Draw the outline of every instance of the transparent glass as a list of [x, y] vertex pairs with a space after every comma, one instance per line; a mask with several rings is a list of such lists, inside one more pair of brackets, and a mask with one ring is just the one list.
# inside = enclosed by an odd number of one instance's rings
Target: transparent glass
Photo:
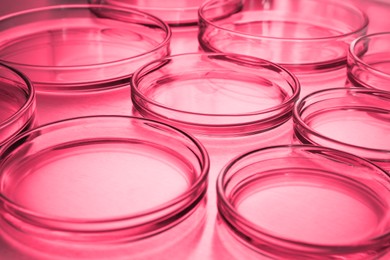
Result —
[[211, 0], [201, 6], [199, 12], [199, 34], [198, 38], [201, 48], [206, 51], [217, 52], [229, 52], [254, 56], [280, 64], [298, 76], [302, 86], [302, 92], [301, 97], [319, 89], [345, 85], [345, 69], [348, 47], [355, 38], [365, 34], [368, 26], [368, 18], [362, 11], [351, 4], [344, 4], [339, 1], [303, 0], [258, 1], [250, 0], [245, 1], [239, 0]]
[[80, 4], [69, 4], [40, 7], [0, 16], [0, 61], [16, 68], [24, 73], [30, 78], [37, 90], [37, 98], [38, 124], [43, 124], [68, 118], [101, 114], [109, 114], [130, 115], [129, 110], [130, 105], [128, 82], [134, 71], [143, 64], [164, 57], [170, 53], [169, 46], [171, 35], [170, 27], [158, 18], [138, 10], [104, 5]]
[[115, 116], [96, 116], [67, 120], [43, 126], [19, 136], [4, 147], [1, 154], [2, 160], [0, 167], [0, 196], [3, 207], [1, 212], [2, 248], [6, 246], [21, 254], [38, 259], [125, 259], [161, 259], [163, 255], [174, 252], [182, 257], [186, 257], [196, 243], [197, 227], [201, 226], [204, 218], [209, 161], [207, 153], [198, 141], [180, 130], [158, 122], [139, 118]]
[[169, 41], [171, 34], [168, 26], [158, 18], [137, 10], [103, 5], [58, 5], [26, 10], [0, 17], [0, 60], [24, 72], [35, 84], [38, 91], [89, 91], [95, 89], [105, 89], [114, 87], [128, 81], [130, 75], [141, 65], [164, 56], [169, 52]]
[[302, 99], [296, 106], [293, 113], [295, 135], [298, 142], [315, 144], [330, 147], [352, 153], [372, 161], [390, 172], [390, 126], [389, 122], [390, 110], [390, 93], [383, 91], [359, 88], [337, 88], [316, 92]]
[[360, 87], [390, 91], [390, 55], [389, 51], [390, 41], [390, 32], [382, 32], [361, 37], [353, 41], [349, 49], [348, 58], [348, 84], [356, 87]]
[[199, 7], [206, 0], [179, 0], [181, 1], [167, 0], [162, 1], [160, 0], [89, 0], [93, 3], [107, 4], [125, 7], [129, 8], [136, 8], [146, 12], [154, 15], [160, 18], [167, 23], [172, 26], [184, 26], [197, 24], [198, 20], [197, 12]]
[[317, 146], [297, 145], [293, 146], [276, 146], [257, 149], [237, 157], [228, 164], [219, 175], [217, 185], [220, 225], [235, 239], [248, 247], [247, 251], [258, 252], [258, 260], [263, 255], [272, 259], [376, 259], [389, 250], [390, 224], [389, 210], [390, 202], [390, 176], [380, 168], [369, 162], [351, 154], [336, 150]]
[[0, 147], [2, 146], [10, 139], [14, 136], [34, 126], [35, 120], [35, 90], [32, 84], [28, 78], [20, 72], [6, 65], [0, 63]]
[[293, 75], [283, 68], [270, 62], [252, 57], [232, 54], [182, 54], [149, 63], [138, 70], [132, 79], [132, 98], [134, 105], [138, 112], [145, 116], [161, 120], [177, 126], [184, 130], [203, 135], [220, 136], [242, 136], [265, 131], [282, 124], [290, 118], [293, 105], [299, 95], [299, 83]]
[[205, 232], [200, 241], [201, 245], [191, 259], [213, 259], [213, 235], [216, 213], [216, 203], [215, 182], [218, 173], [227, 162], [239, 153], [269, 144], [283, 144], [292, 142], [292, 109], [299, 96], [300, 85], [296, 77], [279, 65], [263, 60], [252, 57], [233, 54], [205, 54], [197, 53], [172, 56], [148, 64], [137, 70], [132, 79], [132, 88], [131, 92], [135, 115], [158, 120], [177, 127], [195, 135], [205, 146], [210, 156], [211, 165], [209, 182], [211, 187], [208, 191], [208, 217]]

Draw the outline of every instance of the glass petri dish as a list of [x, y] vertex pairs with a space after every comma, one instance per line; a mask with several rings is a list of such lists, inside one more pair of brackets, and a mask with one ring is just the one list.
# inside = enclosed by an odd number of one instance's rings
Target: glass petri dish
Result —
[[293, 111], [294, 127], [295, 136], [298, 141], [302, 143], [308, 143], [330, 147], [352, 153], [376, 163], [385, 169], [390, 170], [390, 126], [389, 121], [390, 117], [390, 93], [378, 90], [358, 88], [335, 88], [316, 92], [306, 97], [299, 101]]
[[390, 46], [390, 32], [384, 32], [382, 33], [376, 33], [360, 37], [351, 43], [348, 54], [348, 70], [347, 72], [349, 83], [350, 84], [356, 87], [360, 87], [390, 91], [390, 55], [388, 51], [388, 46]]
[[198, 21], [198, 10], [200, 6], [206, 0], [196, 0], [176, 1], [168, 0], [164, 1], [154, 0], [89, 0], [93, 3], [106, 4], [124, 7], [136, 8], [156, 16], [163, 20], [171, 26], [181, 26], [196, 25]]
[[[2, 151], [2, 161], [0, 167], [0, 197], [4, 207], [2, 215], [8, 229], [12, 229], [24, 239], [27, 235], [31, 237], [28, 245], [32, 247], [52, 243], [48, 252], [58, 250], [65, 242], [71, 245], [59, 251], [60, 255], [69, 251], [76, 251], [75, 255], [85, 256], [84, 246], [94, 245], [103, 255], [110, 250], [110, 245], [114, 246], [147, 240], [174, 228], [192, 215], [204, 199], [207, 186], [209, 163], [208, 155], [202, 145], [195, 139], [180, 130], [161, 123], [141, 118], [118, 116], [95, 116], [66, 120], [46, 125], [27, 132], [10, 142]], [[156, 241], [153, 247], [138, 246], [129, 253], [155, 253]], [[47, 242], [36, 242], [43, 239]]]
[[0, 17], [0, 60], [24, 72], [35, 85], [38, 92], [84, 92], [115, 88], [125, 85], [136, 68], [147, 62], [169, 55], [169, 44], [171, 33], [169, 26], [158, 18], [138, 10], [105, 5], [81, 4], [70, 5], [59, 5], [30, 9]]
[[373, 259], [387, 250], [390, 233], [389, 205], [390, 201], [389, 191], [390, 177], [384, 170], [369, 162], [351, 154], [329, 148], [307, 145], [294, 145], [292, 146], [277, 146], [258, 149], [237, 157], [228, 164], [219, 175], [217, 185], [219, 214], [226, 228], [232, 236], [250, 249], [273, 259], [334, 259], [338, 258], [359, 259]]
[[348, 46], [355, 38], [366, 33], [368, 22], [366, 14], [354, 6], [333, 1], [304, 0], [292, 1], [287, 0], [274, 2], [265, 1], [219, 0], [211, 0], [203, 4], [199, 10], [199, 19], [200, 27], [198, 39], [201, 47], [206, 51], [219, 52], [229, 52], [254, 56], [275, 62], [294, 72], [301, 72], [331, 70], [344, 66], [346, 61]]
[[137, 70], [132, 79], [132, 87], [131, 94], [134, 107], [142, 116], [159, 120], [199, 135], [208, 136], [242, 136], [266, 131], [276, 127], [288, 121], [291, 117], [292, 108], [299, 95], [300, 86], [298, 80], [289, 72], [283, 68], [271, 62], [252, 57], [233, 54], [205, 54], [193, 53], [168, 57], [150, 63]]
[[35, 91], [33, 86], [29, 79], [22, 73], [6, 65], [0, 63], [0, 147], [4, 145], [10, 139], [16, 135], [34, 126], [35, 120]]

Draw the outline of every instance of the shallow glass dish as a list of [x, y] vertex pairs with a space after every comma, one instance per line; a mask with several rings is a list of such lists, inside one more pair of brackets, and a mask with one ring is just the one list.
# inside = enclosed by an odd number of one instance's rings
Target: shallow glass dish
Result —
[[[173, 229], [196, 212], [206, 194], [209, 163], [207, 152], [197, 140], [177, 129], [161, 123], [141, 118], [114, 116], [95, 116], [72, 119], [45, 125], [25, 133], [12, 141], [1, 152], [2, 161], [0, 167], [0, 197], [4, 208], [2, 214], [2, 228], [8, 230], [7, 235], [14, 236], [13, 240], [27, 241], [25, 246], [46, 251], [54, 258], [68, 253], [72, 256], [107, 257], [120, 256], [121, 250], [113, 250], [113, 255], [106, 255], [111, 249], [133, 243], [137, 245], [130, 252], [125, 251], [128, 257], [138, 254], [153, 255], [162, 242], [157, 246], [155, 240], [152, 248], [144, 245], [142, 241], [150, 241], [154, 237]], [[199, 225], [200, 213], [193, 225]], [[95, 247], [92, 253], [87, 250], [89, 246]]]
[[217, 185], [219, 213], [223, 224], [231, 236], [251, 250], [259, 253], [258, 257], [264, 255], [273, 259], [376, 259], [388, 250], [388, 243], [390, 235], [390, 219], [389, 215], [390, 199], [390, 176], [379, 167], [361, 158], [348, 153], [324, 147], [305, 145], [267, 147], [254, 150], [233, 159], [223, 170], [219, 176]]
[[334, 1], [308, 0], [283, 1], [221, 0], [212, 0], [204, 3], [199, 10], [199, 43], [203, 50], [215, 52], [226, 52], [250, 55], [275, 62], [294, 72], [300, 72], [333, 70], [340, 67], [345, 66], [349, 44], [357, 37], [366, 34], [368, 19], [364, 12], [352, 5]]
[[35, 90], [33, 85], [27, 77], [18, 71], [6, 65], [0, 63], [0, 147], [4, 145], [9, 139], [22, 132], [34, 126], [35, 120], [35, 104], [36, 100], [35, 95]]
[[214, 136], [243, 136], [263, 132], [277, 127], [290, 119], [293, 106], [299, 95], [300, 87], [299, 83], [295, 76], [282, 67], [271, 62], [253, 57], [233, 54], [185, 54], [168, 57], [149, 63], [137, 70], [132, 79], [132, 89], [131, 93], [134, 107], [142, 116], [159, 120], [186, 130], [194, 134]]
[[18, 69], [26, 74], [36, 86], [38, 92], [62, 92], [77, 91], [82, 92], [112, 88], [124, 85], [135, 70], [140, 66], [150, 61], [161, 58], [169, 54], [169, 45], [171, 34], [169, 26], [158, 18], [135, 9], [124, 8], [105, 5], [92, 5], [87, 4], [75, 5], [70, 4], [43, 7], [10, 14], [0, 17], [0, 60]]
[[384, 33], [379, 33], [363, 36], [353, 41], [349, 49], [348, 58], [348, 79], [351, 84], [356, 87], [363, 87], [373, 89], [378, 89], [388, 91], [390, 91], [390, 54], [389, 50], [390, 42], [390, 32], [382, 32]]
[[294, 108], [293, 116], [294, 122], [294, 130], [297, 140], [302, 143], [307, 143], [330, 147], [352, 153], [372, 161], [390, 171], [390, 93], [378, 90], [359, 88], [337, 88], [316, 92], [302, 99]]

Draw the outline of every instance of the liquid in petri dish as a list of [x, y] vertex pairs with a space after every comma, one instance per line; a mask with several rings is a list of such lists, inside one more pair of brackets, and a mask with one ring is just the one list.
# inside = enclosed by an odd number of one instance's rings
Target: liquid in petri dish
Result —
[[12, 164], [7, 168], [4, 176], [9, 178], [2, 178], [2, 187], [3, 193], [16, 203], [30, 210], [49, 216], [64, 219], [62, 218], [97, 220], [115, 218], [140, 214], [161, 206], [184, 193], [194, 181], [196, 176], [193, 168], [185, 158], [172, 150], [139, 142], [125, 142], [116, 140], [104, 141], [97, 140], [84, 143], [62, 145], [43, 151], [20, 162]]
[[382, 228], [383, 222], [385, 220], [386, 210], [381, 202], [376, 199], [375, 192], [352, 180], [341, 176], [332, 176], [327, 172], [323, 171], [309, 172], [302, 169], [292, 169], [287, 172], [283, 170], [275, 170], [266, 177], [253, 176], [245, 181], [245, 187], [237, 190], [234, 200], [234, 204], [239, 214], [262, 230], [271, 235], [305, 243], [328, 246], [333, 245], [349, 245], [371, 237]]

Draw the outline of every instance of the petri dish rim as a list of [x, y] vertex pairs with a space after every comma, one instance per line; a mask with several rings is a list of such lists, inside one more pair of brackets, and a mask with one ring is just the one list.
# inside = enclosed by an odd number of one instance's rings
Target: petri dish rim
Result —
[[[185, 7], [177, 7], [175, 6], [169, 7], [161, 5], [152, 6], [142, 5], [138, 6], [137, 4], [133, 3], [126, 3], [125, 1], [111, 0], [89, 0], [90, 3], [102, 4], [106, 4], [128, 8], [134, 8], [146, 12], [150, 14], [159, 16], [164, 21], [170, 26], [174, 28], [180, 28], [180, 27], [184, 28], [194, 26], [198, 24], [198, 15], [197, 17], [199, 6], [194, 5]], [[190, 18], [188, 18], [183, 21], [179, 19], [164, 17], [170, 12], [177, 13], [182, 12], [183, 14], [188, 13], [190, 14]], [[157, 13], [162, 13], [162, 15], [157, 15]]]
[[104, 67], [105, 66], [118, 65], [140, 58], [153, 52], [169, 44], [172, 36], [171, 30], [168, 24], [167, 24], [159, 18], [155, 16], [145, 12], [136, 9], [113, 6], [101, 4], [69, 4], [65, 5], [55, 5], [43, 7], [34, 8], [13, 13], [2, 16], [0, 16], [0, 23], [6, 19], [17, 18], [18, 16], [54, 10], [82, 9], [99, 8], [135, 14], [140, 17], [144, 17], [154, 22], [159, 28], [164, 30], [166, 34], [165, 38], [162, 42], [152, 49], [147, 52], [113, 61], [99, 63], [78, 65], [72, 66], [73, 65], [65, 66], [53, 66], [37, 65], [25, 63], [14, 62], [1, 59], [0, 58], [0, 62], [6, 63], [12, 66], [15, 66], [23, 68], [30, 68], [55, 70], [66, 70], [89, 69]]
[[1, 62], [0, 63], [0, 67], [4, 67], [6, 69], [10, 71], [20, 78], [25, 83], [27, 88], [29, 92], [28, 97], [23, 105], [18, 110], [18, 111], [4, 121], [0, 122], [0, 129], [5, 127], [10, 124], [16, 120], [22, 115], [28, 111], [26, 110], [30, 109], [30, 107], [34, 105], [35, 99], [35, 91], [34, 87], [32, 83], [27, 76], [26, 76], [21, 72], [20, 71]]
[[[240, 117], [263, 114], [279, 110], [298, 99], [300, 91], [300, 83], [296, 76], [282, 66], [266, 60], [255, 57], [231, 53], [186, 53], [184, 54], [177, 54], [147, 63], [136, 71], [131, 79], [131, 94], [136, 96], [149, 104], [171, 111], [177, 112], [182, 114], [197, 115], [207, 117], [211, 117], [215, 116], [222, 117]], [[239, 114], [224, 114], [204, 113], [188, 111], [173, 108], [166, 106], [147, 97], [142, 92], [137, 89], [138, 81], [150, 71], [143, 71], [148, 67], [159, 63], [163, 64], [168, 61], [177, 58], [184, 57], [187, 56], [226, 57], [234, 61], [244, 62], [250, 60], [261, 63], [261, 66], [267, 67], [267, 70], [271, 68], [284, 73], [293, 81], [293, 85], [290, 85], [293, 94], [281, 104], [262, 110]], [[192, 122], [190, 123], [194, 125], [203, 125], [203, 124]], [[227, 124], [231, 126], [236, 124]], [[214, 125], [212, 126], [217, 127], [218, 125]], [[248, 124], [253, 122], [247, 122]], [[223, 126], [227, 125], [219, 125]]]
[[[379, 33], [375, 33], [366, 35], [359, 37], [352, 41], [349, 47], [348, 52], [349, 57], [351, 58], [353, 62], [357, 64], [357, 66], [369, 69], [370, 71], [375, 73], [377, 75], [389, 78], [390, 74], [377, 69], [369, 64], [363, 61], [356, 52], [355, 49], [360, 42], [362, 42], [367, 41], [373, 38], [378, 38], [382, 36], [387, 36], [387, 37], [390, 42], [390, 32], [377, 32]], [[350, 65], [348, 62], [348, 66], [350, 67]]]
[[[250, 34], [237, 32], [237, 31], [229, 29], [219, 26], [211, 21], [205, 17], [204, 13], [204, 9], [208, 7], [208, 6], [217, 2], [221, 2], [221, 0], [211, 0], [206, 2], [199, 8], [198, 12], [199, 20], [211, 26], [238, 36], [242, 36], [249, 39], [255, 39], [259, 40], [264, 39], [274, 40], [278, 40], [286, 42], [307, 42], [305, 43], [320, 41], [325, 40], [329, 40], [341, 38], [353, 35], [360, 32], [364, 32], [369, 24], [369, 20], [367, 14], [358, 8], [352, 8], [351, 6], [342, 4], [341, 3], [332, 1], [328, 3], [340, 7], [359, 13], [361, 16], [363, 21], [359, 27], [347, 33], [342, 34], [338, 35], [324, 37], [302, 38], [296, 37], [298, 38], [292, 38], [286, 37], [286, 38], [270, 36], [255, 36]], [[232, 2], [238, 0], [227, 0]], [[315, 0], [305, 0], [310, 1], [315, 2]]]
[[320, 90], [312, 93], [303, 98], [297, 102], [293, 109], [293, 116], [294, 124], [297, 124], [310, 134], [318, 137], [324, 140], [340, 145], [357, 149], [362, 149], [366, 151], [370, 151], [376, 153], [390, 153], [390, 149], [386, 150], [387, 149], [381, 149], [366, 147], [352, 144], [343, 142], [326, 136], [319, 133], [306, 124], [300, 115], [301, 110], [307, 101], [309, 99], [314, 96], [319, 95], [325, 93], [336, 92], [340, 92], [340, 91], [357, 93], [372, 94], [378, 95], [384, 97], [390, 101], [390, 93], [381, 90], [358, 88], [360, 87], [352, 87], [350, 88], [332, 88]]
[[[13, 145], [24, 140], [30, 136], [40, 135], [40, 131], [49, 129], [57, 130], [63, 125], [77, 121], [101, 119], [120, 119], [134, 120], [148, 124], [158, 125], [171, 130], [192, 142], [199, 150], [200, 155], [202, 156], [199, 161], [201, 167], [201, 171], [198, 177], [186, 191], [178, 196], [152, 209], [122, 217], [115, 217], [100, 219], [90, 219], [78, 218], [60, 217], [39, 213], [17, 203], [16, 203], [2, 192], [0, 192], [0, 200], [11, 208], [28, 216], [42, 220], [65, 224], [97, 224], [108, 223], [131, 220], [147, 216], [169, 208], [173, 206], [180, 201], [191, 196], [191, 194], [207, 182], [210, 165], [210, 160], [205, 147], [195, 138], [191, 135], [173, 126], [160, 122], [154, 120], [131, 116], [113, 115], [96, 115], [92, 116], [88, 116], [72, 118], [49, 123], [30, 130], [20, 135], [13, 138], [4, 146], [0, 148], [0, 156], [6, 154], [4, 158], [0, 163], [0, 171], [2, 168], [4, 163], [10, 155], [7, 152], [8, 148], [12, 150]], [[153, 219], [141, 223], [141, 225], [154, 221]], [[70, 229], [74, 232], [79, 230]], [[201, 194], [205, 194], [204, 190]], [[168, 213], [163, 216], [169, 215]]]
[[[353, 251], [358, 248], [370, 247], [370, 244], [390, 238], [390, 230], [386, 233], [371, 237], [365, 244], [356, 244], [348, 246], [346, 245], [323, 245], [295, 240], [276, 235], [269, 233], [267, 229], [262, 229], [258, 226], [254, 224], [249, 220], [242, 216], [225, 196], [224, 188], [226, 184], [225, 175], [236, 163], [247, 157], [263, 151], [266, 151], [272, 149], [304, 149], [312, 151], [325, 151], [342, 156], [356, 162], [360, 162], [377, 170], [390, 182], [390, 174], [378, 166], [366, 159], [346, 152], [331, 148], [319, 146], [302, 144], [291, 144], [289, 145], [280, 145], [265, 147], [250, 151], [231, 159], [220, 172], [217, 179], [216, 185], [218, 204], [223, 204], [223, 206], [218, 206], [219, 215], [226, 221], [224, 214], [220, 214], [220, 207], [227, 208], [228, 214], [234, 218], [234, 221], [240, 223], [240, 225], [245, 227], [275, 241], [286, 243], [291, 246], [298, 246], [309, 247], [315, 250], [329, 250], [336, 249], [344, 252]], [[253, 234], [249, 235], [249, 239]], [[237, 232], [242, 233], [242, 230]]]

